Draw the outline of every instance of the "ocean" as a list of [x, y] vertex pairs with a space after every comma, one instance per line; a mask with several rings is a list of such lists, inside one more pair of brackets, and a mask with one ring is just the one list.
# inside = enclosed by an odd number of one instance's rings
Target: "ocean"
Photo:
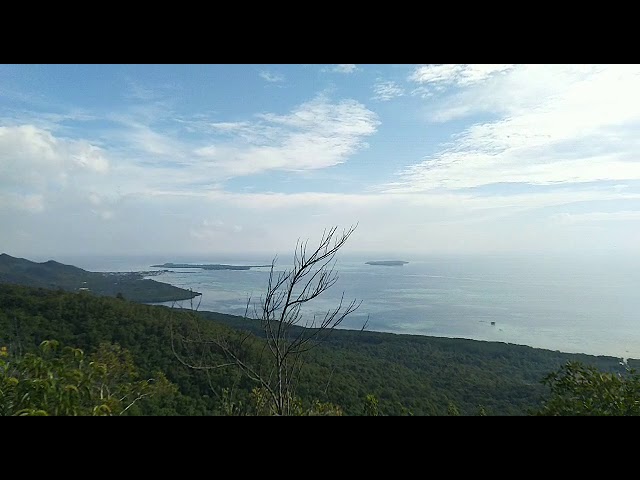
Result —
[[[338, 256], [335, 268], [339, 278], [335, 286], [308, 304], [305, 315], [322, 314], [337, 305], [343, 292], [345, 303], [354, 298], [363, 302], [358, 310], [344, 320], [340, 328], [359, 329], [367, 322], [367, 330], [393, 333], [462, 338], [510, 343], [566, 352], [640, 359], [640, 258], [604, 255], [573, 257], [545, 255], [424, 256], [420, 257]], [[241, 271], [180, 269], [149, 278], [203, 293], [199, 309], [239, 315], [244, 314], [248, 299], [258, 302], [267, 285], [269, 269], [260, 267]], [[149, 265], [167, 263], [219, 263], [241, 265], [269, 264], [270, 257], [211, 256], [191, 257], [166, 255], [161, 257], [63, 257], [55, 260], [93, 271], [139, 271], [160, 270]], [[384, 260], [388, 259], [409, 261], [404, 266], [375, 266], [364, 264], [368, 260]], [[281, 257], [276, 265], [276, 270], [290, 267], [289, 258]], [[182, 308], [190, 308], [190, 302], [182, 302]]]

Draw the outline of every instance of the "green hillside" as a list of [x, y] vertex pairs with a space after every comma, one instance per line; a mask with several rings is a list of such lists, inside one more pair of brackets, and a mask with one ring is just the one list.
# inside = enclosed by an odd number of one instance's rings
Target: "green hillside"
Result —
[[52, 260], [40, 263], [20, 258], [16, 258], [3, 253], [0, 257], [0, 283], [20, 285], [53, 289], [61, 289], [74, 292], [81, 290], [88, 290], [98, 295], [115, 297], [119, 294], [127, 299], [138, 302], [160, 302], [191, 299], [200, 294], [150, 279], [143, 279], [144, 275], [138, 272], [90, 272], [74, 266], [62, 264]]
[[[378, 398], [382, 414], [447, 415], [449, 404], [454, 404], [462, 414], [471, 415], [478, 413], [481, 407], [490, 415], [522, 415], [539, 406], [541, 397], [549, 392], [540, 382], [545, 375], [573, 359], [609, 371], [619, 371], [618, 359], [562, 353], [516, 345], [468, 340], [340, 330], [335, 330], [320, 347], [309, 352], [297, 391], [302, 400], [309, 404], [314, 400], [334, 403], [350, 415], [362, 414], [365, 396], [372, 394]], [[133, 413], [159, 415], [200, 415], [225, 413], [224, 390], [232, 392], [237, 402], [245, 401], [255, 384], [245, 377], [239, 378], [234, 369], [194, 370], [180, 363], [172, 350], [171, 333], [189, 336], [197, 333], [218, 338], [239, 339], [238, 330], [259, 331], [257, 322], [237, 317], [210, 312], [198, 313], [172, 310], [167, 307], [143, 305], [120, 299], [94, 296], [86, 292], [72, 293], [11, 285], [0, 285], [0, 346], [7, 346], [10, 352], [33, 351], [42, 340], [55, 339], [67, 345], [82, 348], [89, 355], [105, 343], [116, 344], [130, 351], [134, 362], [143, 377], [162, 371], [169, 381], [176, 385], [179, 393], [156, 403], [149, 401]], [[258, 355], [263, 349], [262, 339], [256, 337], [243, 344], [246, 355]], [[208, 360], [211, 364], [224, 363], [224, 357], [215, 354]], [[201, 320], [200, 331], [194, 329], [194, 318]]]

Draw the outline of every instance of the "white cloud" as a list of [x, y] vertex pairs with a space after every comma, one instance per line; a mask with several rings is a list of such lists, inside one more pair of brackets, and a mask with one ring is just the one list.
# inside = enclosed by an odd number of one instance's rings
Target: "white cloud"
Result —
[[388, 101], [394, 98], [399, 97], [404, 95], [404, 89], [397, 84], [396, 82], [392, 81], [379, 81], [373, 86], [374, 94], [373, 99], [380, 101]]
[[154, 102], [127, 107], [126, 112], [112, 112], [107, 116], [107, 120], [114, 123], [116, 127], [112, 127], [103, 134], [107, 143], [111, 145], [112, 150], [120, 148], [124, 156], [138, 159], [142, 162], [161, 157], [180, 158], [185, 150], [185, 143], [177, 138], [175, 126], [171, 131], [167, 127], [168, 122], [175, 121], [180, 124], [180, 120], [175, 120], [170, 108], [162, 102]]
[[337, 64], [337, 65], [333, 67], [332, 71], [334, 72], [341, 73], [350, 74], [356, 71], [358, 69], [357, 68], [356, 64]]
[[485, 81], [466, 86], [449, 94], [446, 86], [442, 84], [420, 86], [428, 91], [431, 98], [429, 104], [429, 118], [434, 121], [444, 122], [483, 112], [495, 113], [509, 115], [536, 108], [546, 102], [550, 102], [585, 83], [591, 83], [592, 77], [611, 69], [616, 70], [617, 66], [588, 65], [535, 64], [531, 65], [517, 65], [502, 74], [488, 77]]
[[104, 175], [109, 169], [109, 163], [102, 149], [84, 140], [76, 140], [57, 137], [48, 131], [31, 125], [22, 125], [9, 127], [0, 127], [0, 187], [8, 189], [25, 188], [35, 190], [39, 193], [49, 187], [59, 188], [65, 186], [73, 176], [86, 174]]
[[226, 134], [232, 135], [231, 141], [196, 148], [194, 152], [204, 160], [208, 166], [214, 166], [232, 175], [245, 175], [270, 170], [302, 171], [329, 167], [344, 162], [350, 155], [367, 146], [364, 139], [375, 132], [379, 123], [377, 115], [355, 100], [343, 100], [337, 103], [331, 103], [323, 95], [301, 105], [288, 114], [282, 115], [268, 113], [257, 115], [257, 120], [251, 123], [225, 124], [223, 129]]
[[139, 123], [133, 123], [128, 125], [127, 131], [122, 133], [120, 138], [129, 142], [130, 146], [141, 152], [155, 156], [159, 156], [180, 157], [183, 150], [183, 145], [172, 137], [157, 131], [153, 130], [150, 126]]
[[513, 68], [514, 64], [431, 64], [418, 66], [410, 76], [409, 80], [422, 84], [436, 84], [466, 86], [483, 81], [495, 74], [506, 72]]
[[[103, 139], [103, 143], [63, 137], [56, 131], [29, 124], [20, 126], [13, 125], [0, 127], [0, 188], [25, 194], [44, 194], [47, 207], [47, 191], [72, 188], [84, 193], [86, 202], [92, 202], [86, 195], [91, 192], [101, 195], [110, 190], [117, 196], [158, 192], [165, 194], [189, 191], [210, 191], [231, 177], [275, 170], [294, 171], [308, 171], [333, 166], [347, 161], [351, 155], [367, 147], [366, 138], [375, 132], [379, 123], [377, 115], [355, 100], [330, 101], [326, 96], [318, 96], [284, 114], [264, 113], [241, 121], [211, 121], [211, 113], [174, 123], [176, 115], [166, 105], [156, 102], [109, 113], [105, 129], [91, 132], [94, 136]], [[185, 128], [197, 135], [181, 136], [179, 130]]]
[[280, 83], [285, 81], [285, 78], [283, 74], [266, 71], [260, 71], [259, 76], [266, 81], [270, 83]]
[[[186, 124], [197, 137], [184, 138], [166, 127], [167, 112], [161, 109], [155, 118], [145, 109], [135, 114], [112, 114], [111, 120], [122, 126], [108, 132], [111, 145], [109, 152], [111, 158], [116, 159], [109, 171], [109, 181], [100, 183], [117, 191], [118, 195], [158, 193], [164, 195], [186, 192], [207, 192], [219, 188], [221, 183], [233, 177], [275, 170], [303, 172], [329, 167], [345, 162], [351, 155], [367, 147], [366, 138], [375, 132], [379, 123], [377, 115], [355, 100], [333, 102], [321, 95], [292, 109], [288, 114], [265, 113], [254, 115], [250, 120], [214, 122], [207, 117], [178, 122], [181, 126]], [[95, 148], [89, 148], [75, 155], [74, 160], [80, 165], [88, 166], [102, 151]], [[99, 188], [92, 184], [90, 191]]]
[[[154, 102], [150, 91], [137, 90], [138, 102], [100, 117], [86, 112], [52, 114], [29, 112], [20, 117], [11, 112], [0, 120], [0, 220], [0, 244], [6, 249], [43, 252], [49, 249], [114, 253], [182, 252], [231, 251], [264, 251], [288, 253], [298, 237], [316, 238], [324, 226], [361, 224], [348, 248], [372, 251], [393, 250], [428, 253], [560, 248], [571, 250], [574, 246], [625, 245], [637, 250], [638, 206], [640, 202], [640, 130], [639, 67], [635, 65], [597, 66], [564, 65], [466, 66], [418, 67], [409, 83], [378, 80], [373, 89], [374, 100], [383, 101], [403, 95], [424, 95], [424, 101], [409, 102], [426, 110], [425, 138], [435, 122], [452, 122], [435, 126], [436, 134], [452, 127], [455, 134], [414, 165], [404, 169], [392, 184], [365, 187], [358, 175], [367, 175], [384, 160], [377, 155], [367, 156], [367, 167], [351, 170], [348, 165], [319, 174], [316, 170], [344, 163], [368, 147], [367, 142], [378, 130], [381, 118], [360, 101], [319, 96], [293, 107], [246, 117], [209, 110], [175, 113], [169, 103]], [[277, 193], [284, 183], [293, 191], [311, 187], [335, 191], [347, 183], [371, 193]], [[403, 109], [399, 118], [389, 107], [380, 112], [392, 120], [414, 118], [416, 112]], [[229, 178], [267, 172], [286, 172], [241, 180], [226, 183]], [[405, 145], [398, 145], [398, 158], [406, 159]], [[334, 185], [327, 179], [346, 174]], [[355, 79], [335, 75], [332, 81]], [[246, 192], [232, 194], [224, 188]]]
[[195, 154], [201, 157], [210, 158], [215, 158], [217, 154], [218, 156], [220, 153], [220, 148], [219, 148], [214, 145], [209, 145], [207, 146], [198, 148], [194, 150]]
[[[471, 96], [467, 94], [468, 87], [474, 86], [479, 87], [499, 80], [505, 75], [509, 74], [517, 66], [513, 64], [442, 64], [438, 65], [419, 65], [407, 79], [419, 85], [411, 91], [411, 96], [418, 96], [424, 99], [430, 99], [434, 97], [440, 97], [452, 87], [463, 88], [462, 92], [453, 97], [456, 101], [448, 108], [444, 108], [436, 104], [437, 113], [433, 113], [429, 116], [436, 121], [447, 121], [451, 119], [469, 114], [484, 104], [492, 104], [494, 100], [494, 95], [480, 96]], [[443, 101], [445, 107], [449, 102], [449, 98]]]
[[[452, 142], [421, 162], [402, 171], [399, 180], [390, 186], [394, 191], [421, 191], [441, 188], [452, 189], [474, 187], [503, 183], [523, 183], [539, 185], [560, 184], [575, 184], [606, 180], [619, 181], [640, 179], [640, 163], [637, 156], [640, 146], [637, 132], [640, 127], [640, 65], [590, 66], [537, 65], [512, 67], [504, 76], [481, 85], [472, 85], [464, 92], [436, 106], [431, 118], [449, 120], [474, 111], [485, 111], [502, 115], [498, 120], [473, 124], [452, 138]], [[439, 78], [448, 76], [441, 71]]]

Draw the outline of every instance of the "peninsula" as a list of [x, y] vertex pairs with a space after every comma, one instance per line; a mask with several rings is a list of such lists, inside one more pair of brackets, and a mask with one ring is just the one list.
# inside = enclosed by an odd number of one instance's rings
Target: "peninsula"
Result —
[[401, 266], [405, 264], [406, 264], [410, 263], [406, 261], [392, 260], [387, 260], [383, 261], [372, 261], [364, 262], [369, 265], [390, 266]]
[[151, 267], [158, 268], [194, 268], [208, 270], [248, 270], [252, 268], [261, 267], [269, 267], [272, 265], [247, 265], [249, 266], [241, 265], [213, 264], [194, 264], [172, 263], [165, 263], [161, 265], [151, 265]]
[[52, 260], [39, 263], [25, 259], [13, 257], [3, 253], [0, 257], [0, 284], [12, 284], [56, 290], [60, 289], [73, 292], [86, 292], [101, 296], [120, 297], [140, 303], [149, 303], [188, 300], [202, 294], [165, 283], [152, 280], [145, 277], [160, 275], [164, 272], [92, 272], [70, 265], [63, 264]]

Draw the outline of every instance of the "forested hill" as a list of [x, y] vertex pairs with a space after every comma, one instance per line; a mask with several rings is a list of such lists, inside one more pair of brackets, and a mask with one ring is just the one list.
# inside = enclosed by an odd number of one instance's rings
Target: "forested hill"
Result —
[[[297, 393], [307, 403], [315, 399], [340, 406], [347, 415], [363, 414], [363, 400], [370, 394], [378, 397], [380, 413], [391, 415], [446, 415], [452, 403], [463, 414], [475, 415], [481, 407], [490, 415], [512, 415], [525, 414], [538, 407], [547, 388], [540, 383], [544, 376], [571, 360], [579, 360], [604, 370], [619, 371], [618, 358], [568, 354], [507, 344], [467, 340], [342, 330], [335, 330], [319, 348], [308, 352]], [[239, 378], [233, 369], [194, 370], [180, 363], [172, 350], [171, 332], [228, 338], [231, 343], [239, 338], [238, 330], [255, 330], [259, 323], [238, 317], [210, 312], [175, 311], [166, 307], [143, 305], [120, 299], [94, 296], [86, 292], [72, 293], [11, 285], [0, 285], [0, 347], [7, 346], [10, 352], [34, 350], [42, 340], [55, 339], [66, 345], [82, 348], [89, 354], [105, 343], [116, 344], [129, 350], [142, 378], [150, 377], [160, 370], [179, 390], [171, 398], [147, 399], [136, 406], [138, 414], [172, 415], [224, 414], [225, 392], [233, 392], [239, 404], [256, 385], [245, 377]], [[265, 350], [260, 337], [242, 343], [246, 355], [258, 355]], [[196, 317], [203, 320], [200, 330], [194, 332], [192, 320]], [[208, 362], [224, 363], [223, 357], [213, 355]]]
[[40, 263], [21, 258], [16, 258], [4, 253], [0, 255], [0, 283], [20, 285], [53, 289], [60, 289], [76, 292], [80, 290], [89, 290], [97, 295], [110, 296], [115, 296], [119, 294], [127, 299], [139, 302], [159, 302], [190, 299], [199, 294], [164, 283], [149, 279], [143, 279], [144, 275], [139, 272], [90, 272], [74, 266], [64, 264], [51, 260]]

